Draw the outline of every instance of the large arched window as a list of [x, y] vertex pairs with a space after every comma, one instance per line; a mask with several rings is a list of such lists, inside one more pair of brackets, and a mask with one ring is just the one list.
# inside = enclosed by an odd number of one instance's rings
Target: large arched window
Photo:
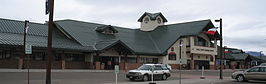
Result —
[[201, 37], [196, 37], [195, 41], [195, 45], [198, 46], [208, 46], [208, 42], [204, 39]]

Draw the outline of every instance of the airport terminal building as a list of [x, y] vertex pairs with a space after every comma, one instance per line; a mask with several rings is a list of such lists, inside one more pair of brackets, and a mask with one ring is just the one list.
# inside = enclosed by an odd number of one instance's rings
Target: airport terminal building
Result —
[[[149, 13], [145, 12], [138, 20], [140, 24], [140, 28], [135, 29], [133, 28], [126, 28], [110, 25], [79, 21], [69, 19], [54, 21], [53, 38], [52, 46], [53, 48], [53, 55], [52, 68], [57, 69], [96, 69], [98, 70], [113, 69], [115, 65], [119, 65], [121, 69], [127, 70], [129, 69], [133, 69], [145, 63], [162, 63], [171, 65], [173, 69], [179, 68], [178, 67], [179, 60], [181, 60], [183, 69], [199, 69], [203, 66], [208, 69], [215, 69], [217, 52], [217, 42], [219, 34], [210, 35], [205, 32], [214, 27], [213, 23], [209, 20], [203, 20], [180, 23], [166, 25], [167, 19], [160, 13]], [[32, 54], [28, 56], [24, 56], [24, 21], [20, 21], [0, 18], [0, 68], [24, 68], [28, 59], [30, 63], [30, 68], [46, 68], [47, 52], [48, 25], [38, 23], [30, 22], [26, 38], [26, 45], [32, 45]]]

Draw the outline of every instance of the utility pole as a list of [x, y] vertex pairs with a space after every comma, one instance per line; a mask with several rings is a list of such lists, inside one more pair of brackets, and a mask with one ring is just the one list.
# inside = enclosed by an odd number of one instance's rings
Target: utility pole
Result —
[[49, 0], [48, 4], [49, 2], [49, 15], [48, 30], [48, 45], [47, 43], [48, 48], [47, 53], [48, 57], [46, 71], [46, 84], [51, 84], [51, 68], [52, 54], [52, 39], [53, 25], [53, 19], [54, 5], [54, 0]]
[[[27, 59], [27, 78], [28, 78], [27, 82], [28, 81], [28, 84], [29, 84], [29, 60], [30, 60], [30, 58], [29, 55], [26, 53], [26, 34], [27, 34], [27, 30], [28, 30], [28, 24], [29, 24], [29, 21], [28, 20], [25, 20], [25, 24], [24, 24], [24, 41], [23, 41], [24, 48], [23, 49], [24, 49], [24, 55], [23, 55], [23, 59], [27, 56], [28, 59]], [[23, 67], [25, 67], [25, 63], [23, 62]], [[24, 60], [23, 60], [24, 61]]]
[[220, 52], [219, 50], [220, 54], [219, 52], [220, 58], [220, 79], [223, 79], [223, 52], [224, 54], [223, 50], [224, 51], [223, 47], [223, 43], [222, 38], [223, 40], [222, 35], [222, 18], [218, 19], [220, 20], [215, 20], [215, 22], [219, 22], [220, 24], [220, 37], [219, 35], [220, 39]]

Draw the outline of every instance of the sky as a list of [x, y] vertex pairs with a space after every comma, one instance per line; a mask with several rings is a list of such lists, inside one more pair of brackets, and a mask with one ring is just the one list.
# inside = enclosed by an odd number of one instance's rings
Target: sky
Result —
[[[223, 20], [223, 42], [225, 46], [235, 48], [242, 49], [245, 51], [262, 51], [266, 54], [266, 8], [266, 0], [55, 0], [54, 19], [55, 20], [71, 19], [75, 20], [112, 25], [133, 29], [140, 28], [140, 23], [137, 21], [141, 15], [145, 12], [149, 12], [154, 13], [161, 12], [165, 16], [168, 21], [166, 24], [170, 24], [202, 20], [210, 19], [216, 27], [219, 27], [219, 23], [213, 21], [220, 18], [224, 19]], [[45, 15], [45, 0], [1, 0], [0, 7], [1, 11], [0, 18], [19, 20], [23, 21], [28, 20], [31, 22], [43, 23], [48, 20], [48, 15]]]

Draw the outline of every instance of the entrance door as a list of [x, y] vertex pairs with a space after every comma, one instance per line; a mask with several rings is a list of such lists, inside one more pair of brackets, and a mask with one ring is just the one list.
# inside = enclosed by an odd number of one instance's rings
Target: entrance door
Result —
[[204, 66], [204, 69], [209, 69], [209, 61], [201, 60], [195, 60], [195, 62], [198, 66], [199, 69], [202, 69], [202, 66]]
[[101, 61], [101, 65], [104, 69], [109, 70], [113, 70], [115, 65], [119, 65], [119, 58], [117, 57], [103, 56], [100, 57]]

